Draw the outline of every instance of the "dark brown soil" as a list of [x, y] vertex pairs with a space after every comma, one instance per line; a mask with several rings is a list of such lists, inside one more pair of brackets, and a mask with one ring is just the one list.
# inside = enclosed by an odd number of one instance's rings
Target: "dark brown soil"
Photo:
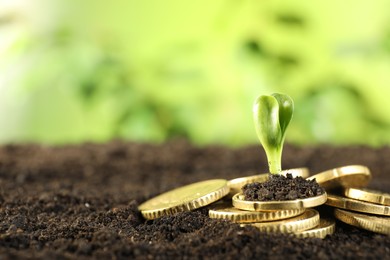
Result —
[[277, 174], [270, 174], [269, 179], [265, 182], [261, 183], [257, 182], [247, 184], [242, 187], [242, 191], [245, 197], [245, 200], [254, 201], [278, 201], [289, 200], [302, 199], [317, 196], [324, 194], [325, 190], [319, 186], [315, 179], [311, 180], [306, 180], [302, 177], [298, 177], [294, 178], [291, 173], [287, 173], [286, 176]]
[[[102, 145], [87, 144], [82, 146], [70, 146], [57, 148], [37, 146], [3, 146], [0, 150], [0, 259], [31, 258], [56, 259], [77, 259], [154, 258], [161, 259], [184, 258], [236, 259], [243, 258], [302, 259], [359, 259], [363, 258], [390, 259], [390, 237], [362, 230], [337, 222], [336, 234], [325, 239], [300, 239], [283, 235], [261, 233], [254, 227], [242, 228], [228, 221], [208, 219], [207, 208], [166, 217], [151, 221], [144, 221], [137, 210], [137, 205], [145, 200], [170, 189], [194, 182], [214, 178], [224, 178], [229, 179], [267, 171], [267, 162], [262, 150], [258, 145], [239, 149], [229, 149], [219, 146], [196, 148], [183, 141], [176, 141], [161, 145], [114, 142]], [[370, 167], [374, 177], [370, 187], [390, 192], [390, 148], [338, 147], [299, 148], [287, 145], [284, 149], [283, 168], [308, 167], [313, 173], [350, 164], [362, 164]], [[323, 206], [321, 214], [328, 214], [332, 211]]]

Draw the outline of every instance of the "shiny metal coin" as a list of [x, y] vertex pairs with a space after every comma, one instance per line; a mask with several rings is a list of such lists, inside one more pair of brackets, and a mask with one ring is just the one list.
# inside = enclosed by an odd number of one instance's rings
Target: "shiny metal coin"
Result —
[[338, 219], [350, 225], [360, 228], [365, 229], [370, 231], [387, 235], [390, 235], [390, 217], [376, 216], [368, 215], [339, 209], [335, 209], [334, 215]]
[[344, 193], [346, 197], [354, 199], [378, 204], [390, 206], [390, 194], [372, 190], [367, 189], [363, 189], [347, 188]]
[[227, 185], [227, 180], [219, 179], [209, 180], [195, 183], [178, 188], [164, 193], [141, 204], [138, 208], [146, 219], [154, 219], [166, 215], [170, 215], [179, 212], [188, 211], [208, 205], [220, 199], [229, 193], [229, 188]]
[[314, 228], [301, 232], [295, 233], [296, 236], [302, 238], [312, 237], [313, 238], [320, 238], [322, 239], [329, 235], [333, 234], [335, 230], [335, 221], [332, 219], [325, 219], [321, 218], [320, 221], [319, 225]]
[[272, 221], [290, 218], [301, 214], [305, 212], [305, 209], [280, 210], [278, 211], [263, 211], [261, 212], [240, 210], [232, 206], [230, 202], [225, 202], [219, 203], [219, 202], [210, 206], [209, 215], [210, 218], [225, 219], [233, 221], [233, 222], [242, 223], [263, 222]]
[[346, 188], [359, 188], [367, 186], [367, 185], [371, 179], [371, 175], [370, 171], [367, 167], [360, 165], [349, 165], [351, 166], [346, 166], [325, 171], [314, 175], [307, 178], [309, 180], [316, 179], [317, 183], [322, 187], [323, 187], [327, 190], [343, 187]]
[[271, 233], [271, 232], [288, 233], [293, 233], [300, 232], [314, 228], [319, 225], [320, 221], [320, 217], [318, 212], [313, 209], [307, 209], [303, 214], [289, 219], [276, 221], [257, 223], [245, 224], [241, 224], [241, 226], [247, 225], [251, 225], [256, 227], [261, 231]]
[[381, 205], [357, 200], [339, 196], [338, 195], [328, 194], [328, 198], [326, 202], [326, 205], [338, 208], [355, 211], [373, 214], [380, 215], [390, 216], [390, 206]]
[[249, 201], [245, 200], [245, 196], [241, 193], [237, 193], [239, 194], [234, 195], [232, 199], [234, 207], [238, 209], [252, 211], [259, 211], [282, 210], [299, 209], [315, 207], [324, 204], [327, 200], [327, 194], [325, 193], [319, 196], [302, 199], [291, 200], [279, 201]]

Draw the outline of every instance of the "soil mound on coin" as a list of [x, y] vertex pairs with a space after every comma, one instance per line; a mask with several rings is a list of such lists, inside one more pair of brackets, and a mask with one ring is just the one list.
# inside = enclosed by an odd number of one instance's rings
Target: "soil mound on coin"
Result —
[[301, 177], [294, 178], [291, 173], [287, 173], [286, 176], [277, 174], [273, 174], [269, 177], [268, 181], [262, 183], [256, 182], [244, 185], [242, 189], [244, 195], [246, 200], [253, 201], [275, 201], [290, 200], [301, 199], [318, 196], [324, 194], [325, 190], [314, 180], [306, 180]]

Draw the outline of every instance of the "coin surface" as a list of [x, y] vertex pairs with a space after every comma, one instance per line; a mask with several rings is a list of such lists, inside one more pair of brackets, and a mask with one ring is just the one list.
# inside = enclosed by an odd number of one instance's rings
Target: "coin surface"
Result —
[[245, 196], [241, 193], [237, 193], [239, 194], [234, 195], [232, 199], [233, 205], [234, 207], [242, 210], [255, 211], [285, 210], [296, 209], [309, 208], [317, 206], [324, 204], [327, 200], [327, 194], [325, 193], [319, 196], [312, 197], [303, 199], [290, 200], [280, 201], [249, 201], [245, 200]]
[[231, 220], [231, 221], [239, 223], [244, 223], [261, 222], [278, 220], [290, 218], [301, 214], [305, 212], [305, 209], [279, 210], [281, 211], [262, 211], [264, 212], [246, 211], [240, 210], [232, 206], [230, 202], [222, 202], [220, 203], [216, 203], [210, 206], [209, 215], [210, 218], [225, 219]]
[[170, 215], [179, 212], [188, 211], [208, 205], [220, 199], [229, 192], [229, 188], [227, 185], [227, 180], [221, 179], [214, 179], [195, 183], [171, 190], [153, 198], [141, 204], [138, 208], [145, 219], [154, 219], [166, 215]]
[[354, 199], [373, 203], [390, 206], [390, 194], [372, 190], [367, 189], [363, 189], [347, 188], [344, 193], [346, 197]]
[[339, 209], [335, 209], [334, 215], [338, 219], [348, 224], [352, 225], [356, 227], [383, 234], [390, 235], [390, 217], [376, 216], [368, 215]]
[[290, 218], [290, 219], [259, 223], [241, 224], [241, 226], [250, 225], [254, 226], [263, 232], [269, 232], [290, 233], [301, 232], [306, 230], [311, 229], [319, 225], [320, 221], [320, 217], [318, 212], [313, 209], [306, 209], [304, 213], [296, 217]]
[[[264, 174], [260, 174], [244, 177], [236, 178], [229, 181], [228, 180], [228, 185], [230, 189], [229, 195], [233, 196], [237, 193], [241, 192], [241, 188], [246, 184], [256, 182], [263, 182], [267, 181], [269, 177], [269, 173], [262, 173]], [[295, 177], [299, 176], [305, 178], [307, 178], [310, 174], [308, 168], [294, 168], [292, 169], [284, 170], [280, 173], [283, 174], [291, 173], [293, 177]]]
[[381, 215], [390, 216], [390, 206], [381, 205], [357, 200], [331, 194], [328, 194], [328, 198], [326, 202], [326, 205], [339, 208], [355, 211], [373, 214]]
[[321, 218], [320, 221], [319, 225], [314, 228], [301, 232], [299, 232], [295, 233], [296, 236], [302, 238], [310, 237], [317, 238], [324, 238], [328, 235], [330, 235], [334, 233], [335, 229], [335, 221], [332, 219], [327, 219]]
[[346, 166], [325, 171], [314, 175], [307, 178], [309, 180], [316, 179], [317, 183], [321, 186], [328, 190], [341, 187], [348, 188], [359, 188], [364, 187], [368, 184], [371, 179], [371, 175], [370, 171], [367, 167], [360, 165], [349, 165], [351, 166]]

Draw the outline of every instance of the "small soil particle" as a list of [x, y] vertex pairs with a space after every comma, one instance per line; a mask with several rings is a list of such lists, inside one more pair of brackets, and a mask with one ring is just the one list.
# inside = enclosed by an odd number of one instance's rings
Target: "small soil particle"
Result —
[[294, 178], [291, 173], [287, 173], [286, 176], [277, 174], [270, 174], [268, 181], [262, 183], [256, 182], [247, 184], [242, 187], [242, 190], [246, 200], [251, 201], [275, 201], [290, 200], [301, 199], [318, 196], [324, 194], [325, 190], [319, 186], [315, 179], [313, 180], [306, 180], [302, 177], [298, 177]]

